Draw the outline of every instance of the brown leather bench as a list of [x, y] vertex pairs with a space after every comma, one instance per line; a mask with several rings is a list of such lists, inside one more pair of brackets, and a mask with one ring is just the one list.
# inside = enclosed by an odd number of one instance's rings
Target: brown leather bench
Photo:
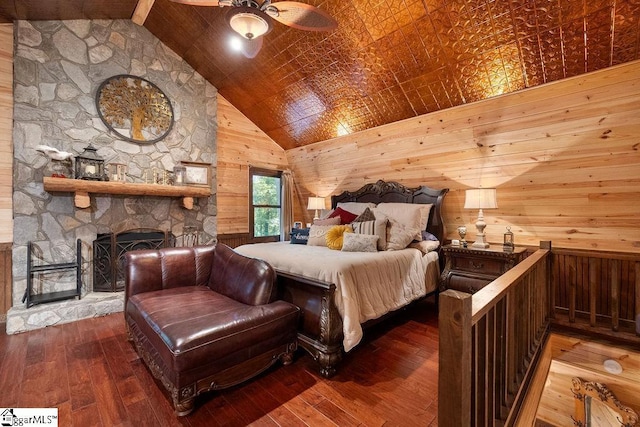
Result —
[[159, 379], [170, 393], [177, 416], [184, 416], [193, 410], [195, 397], [205, 391], [230, 387], [259, 374], [280, 359], [286, 364], [291, 363], [293, 353], [297, 347], [296, 334], [299, 310], [296, 306], [276, 299], [275, 270], [266, 262], [242, 256], [223, 244], [211, 246], [134, 251], [126, 253], [125, 270], [126, 283], [125, 318], [129, 334], [139, 354], [155, 377]]

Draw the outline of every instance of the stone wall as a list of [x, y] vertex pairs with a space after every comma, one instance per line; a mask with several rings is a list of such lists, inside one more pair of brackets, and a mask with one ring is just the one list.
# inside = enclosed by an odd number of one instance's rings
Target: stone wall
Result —
[[[214, 242], [216, 235], [216, 196], [198, 200], [192, 211], [182, 208], [178, 199], [157, 197], [93, 196], [91, 208], [75, 209], [72, 194], [58, 193], [50, 194], [43, 189], [42, 178], [52, 174], [53, 163], [34, 147], [43, 144], [78, 155], [91, 143], [105, 162], [127, 163], [132, 182], [142, 178], [146, 170], [153, 167], [170, 170], [182, 160], [212, 163], [215, 190], [216, 138], [216, 89], [179, 57], [145, 29], [127, 20], [74, 21], [18, 21], [15, 26], [14, 105], [14, 197], [13, 307], [7, 316], [8, 333], [36, 328], [122, 309], [122, 297], [86, 295], [80, 300], [45, 304], [26, 309], [21, 301], [26, 285], [27, 242], [32, 241], [38, 246], [43, 262], [66, 262], [73, 259], [75, 240], [81, 238], [83, 247], [83, 295], [91, 292], [92, 270], [92, 243], [97, 234], [141, 228], [168, 230], [180, 236], [184, 226], [195, 226], [202, 231], [201, 243]], [[154, 144], [138, 144], [119, 140], [101, 121], [95, 105], [96, 90], [105, 79], [118, 74], [129, 74], [142, 77], [156, 84], [170, 98], [175, 116], [174, 128], [165, 139]], [[39, 291], [69, 289], [72, 279], [61, 274], [53, 280], [43, 280]]]

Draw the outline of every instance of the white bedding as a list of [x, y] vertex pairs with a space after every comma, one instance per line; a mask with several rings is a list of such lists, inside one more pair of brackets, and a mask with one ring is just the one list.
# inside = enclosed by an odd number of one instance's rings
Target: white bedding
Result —
[[429, 252], [423, 255], [421, 251], [410, 248], [398, 251], [362, 252], [343, 252], [330, 249], [326, 247], [291, 244], [287, 242], [277, 242], [245, 245], [234, 249], [245, 256], [263, 259], [279, 270], [325, 281], [336, 284], [335, 304], [343, 320], [344, 346], [345, 351], [349, 351], [360, 342], [363, 334], [361, 324], [368, 320], [377, 318], [391, 311], [402, 307], [436, 289], [439, 275], [438, 258], [437, 252]]

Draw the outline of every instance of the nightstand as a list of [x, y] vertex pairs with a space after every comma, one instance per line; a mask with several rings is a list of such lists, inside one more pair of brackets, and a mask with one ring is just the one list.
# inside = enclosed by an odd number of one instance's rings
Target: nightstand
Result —
[[499, 245], [485, 249], [449, 245], [442, 247], [442, 252], [445, 259], [445, 267], [441, 275], [440, 291], [452, 289], [473, 294], [520, 262], [524, 257], [527, 248], [517, 247], [511, 252], [504, 251]]

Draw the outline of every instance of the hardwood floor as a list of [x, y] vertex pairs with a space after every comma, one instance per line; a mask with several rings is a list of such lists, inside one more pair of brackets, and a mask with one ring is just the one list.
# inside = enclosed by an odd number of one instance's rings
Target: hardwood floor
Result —
[[438, 341], [437, 312], [432, 302], [425, 300], [367, 331], [365, 341], [346, 355], [337, 375], [328, 380], [317, 375], [315, 363], [306, 352], [299, 351], [293, 365], [285, 366], [279, 364], [254, 380], [230, 389], [207, 393], [198, 399], [194, 413], [181, 419], [174, 416], [170, 401], [163, 387], [155, 381], [127, 339], [122, 313], [47, 328], [11, 336], [0, 332], [0, 407], [59, 407], [60, 426], [172, 426], [245, 426], [433, 426], [437, 426]]

